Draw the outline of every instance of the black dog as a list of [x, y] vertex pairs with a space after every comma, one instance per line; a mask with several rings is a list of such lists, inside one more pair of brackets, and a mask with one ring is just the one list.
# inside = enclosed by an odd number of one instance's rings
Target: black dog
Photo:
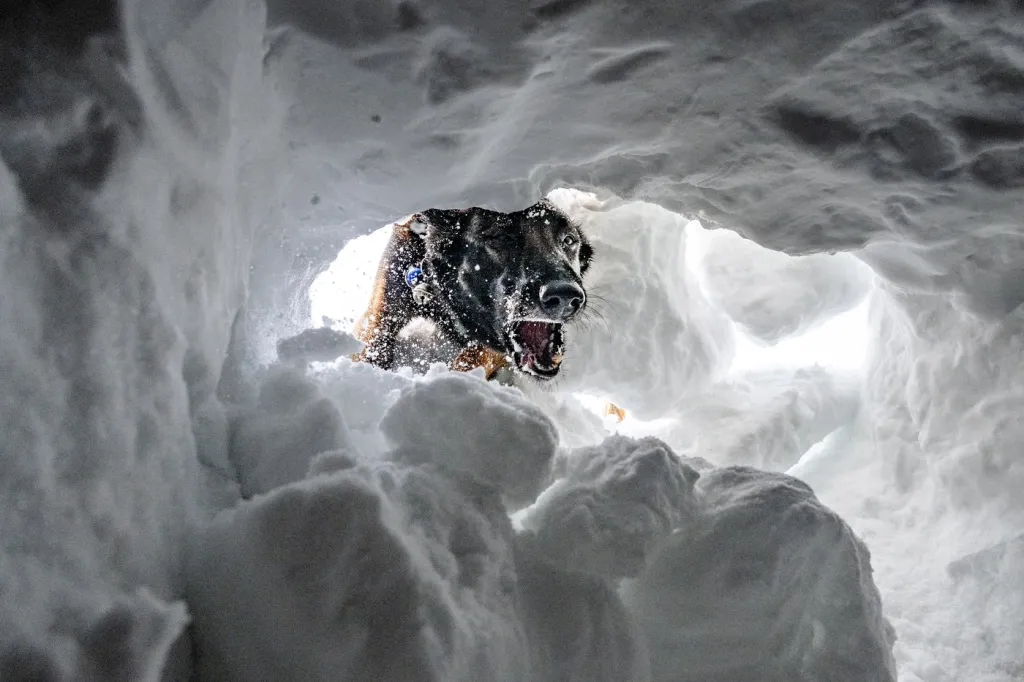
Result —
[[369, 309], [360, 321], [357, 335], [368, 345], [354, 358], [388, 369], [394, 368], [399, 334], [413, 318], [424, 318], [432, 322], [443, 340], [461, 350], [449, 365], [461, 371], [483, 366], [489, 378], [511, 362], [515, 369], [536, 379], [547, 380], [557, 376], [565, 349], [563, 326], [577, 318], [588, 304], [583, 278], [594, 254], [579, 226], [550, 202], [542, 201], [520, 212], [502, 213], [475, 207], [461, 210], [428, 209], [396, 227], [381, 260]]

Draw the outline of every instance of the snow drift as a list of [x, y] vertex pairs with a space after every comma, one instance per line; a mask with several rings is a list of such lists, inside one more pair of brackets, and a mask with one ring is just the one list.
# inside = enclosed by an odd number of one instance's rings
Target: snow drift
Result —
[[[687, 462], [658, 440], [612, 436], [597, 446], [558, 453], [555, 424], [519, 391], [484, 382], [480, 377], [436, 370], [424, 378], [410, 378], [379, 421], [389, 447], [381, 453], [326, 449], [310, 461], [317, 434], [287, 429], [293, 447], [262, 451], [274, 462], [291, 457], [310, 466], [309, 476], [277, 487], [221, 514], [200, 536], [189, 564], [189, 602], [193, 611], [201, 676], [217, 680], [344, 679], [433, 680], [624, 680], [679, 679], [668, 671], [693, 670], [690, 679], [894, 679], [891, 629], [883, 619], [866, 552], [847, 526], [797, 480], [750, 469], [715, 469], [703, 461]], [[535, 499], [514, 530], [508, 514], [518, 504]], [[621, 599], [617, 588], [622, 578], [637, 578]], [[736, 640], [725, 653], [717, 639], [724, 632]], [[694, 627], [695, 613], [706, 613], [707, 623]], [[679, 569], [679, 562], [698, 562], [699, 568]], [[346, 361], [329, 375], [353, 366]]]

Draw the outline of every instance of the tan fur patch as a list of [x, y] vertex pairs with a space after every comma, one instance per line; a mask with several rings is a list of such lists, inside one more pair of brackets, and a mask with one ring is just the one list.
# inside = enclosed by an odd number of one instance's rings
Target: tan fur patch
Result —
[[505, 354], [492, 349], [480, 346], [471, 346], [464, 349], [451, 363], [451, 369], [458, 371], [470, 371], [478, 367], [484, 367], [487, 379], [491, 379], [500, 369], [508, 366], [508, 361]]
[[[375, 337], [383, 316], [383, 312], [386, 304], [387, 269], [392, 265], [387, 258], [383, 258], [378, 266], [369, 306], [362, 316], [356, 322], [353, 333], [361, 341], [368, 343]], [[394, 230], [393, 240], [406, 240], [411, 236], [410, 224], [416, 219], [414, 215], [404, 222], [396, 224]]]

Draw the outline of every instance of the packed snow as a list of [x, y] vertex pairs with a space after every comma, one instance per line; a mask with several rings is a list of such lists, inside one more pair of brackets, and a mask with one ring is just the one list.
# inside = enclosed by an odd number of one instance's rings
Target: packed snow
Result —
[[[615, 0], [524, 2], [261, 0], [6, 3], [0, 18], [0, 425], [0, 680], [387, 680], [587, 682], [898, 680], [902, 682], [1012, 682], [1024, 675], [1024, 507], [1022, 216], [1024, 15], [1018, 3], [801, 2], [637, 3]], [[598, 255], [591, 278], [595, 315], [574, 329], [562, 376], [553, 390], [499, 385], [437, 366], [386, 372], [347, 358], [360, 344], [347, 333], [365, 301], [388, 224], [426, 206], [518, 209], [548, 194], [592, 235]], [[606, 399], [627, 410], [621, 424], [602, 417]]]

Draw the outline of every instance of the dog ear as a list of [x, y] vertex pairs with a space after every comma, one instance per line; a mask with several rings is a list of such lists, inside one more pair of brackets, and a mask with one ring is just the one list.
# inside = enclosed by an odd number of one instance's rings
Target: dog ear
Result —
[[448, 211], [437, 209], [429, 209], [415, 214], [404, 224], [410, 234], [414, 235], [422, 240], [427, 240], [430, 235], [447, 232], [454, 228], [457, 229], [457, 219], [450, 215], [454, 211]]
[[428, 227], [433, 227], [436, 231], [453, 233], [458, 231], [460, 227], [460, 221], [466, 217], [467, 211], [462, 209], [440, 209], [430, 208], [416, 215]]
[[422, 213], [418, 213], [413, 215], [408, 224], [409, 232], [421, 239], [425, 239], [428, 233], [429, 221], [427, 217]]

